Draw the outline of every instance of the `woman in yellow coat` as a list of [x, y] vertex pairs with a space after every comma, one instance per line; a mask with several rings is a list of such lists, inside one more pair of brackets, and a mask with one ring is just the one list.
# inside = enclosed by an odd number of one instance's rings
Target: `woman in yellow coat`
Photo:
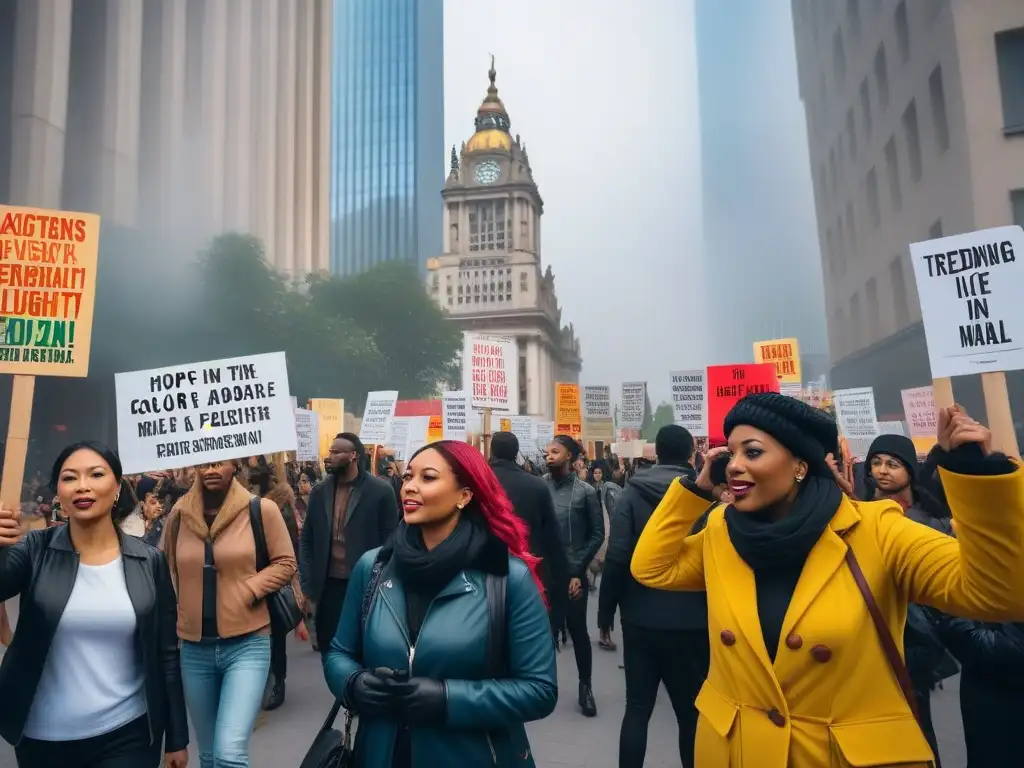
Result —
[[[927, 765], [934, 759], [901, 686], [867, 602], [873, 601], [899, 667], [908, 601], [930, 605], [950, 614], [987, 621], [1024, 620], [1024, 473], [1016, 462], [988, 451], [989, 431], [954, 406], [939, 413], [940, 472], [960, 539], [953, 539], [904, 517], [901, 507], [890, 501], [860, 502], [843, 496], [828, 465], [837, 445], [837, 428], [831, 417], [796, 400], [773, 393], [744, 397], [724, 421], [731, 457], [727, 472], [733, 503], [712, 508], [700, 533], [689, 533], [710, 502], [710, 455], [696, 486], [673, 485], [643, 531], [632, 558], [631, 571], [640, 584], [663, 590], [707, 590], [711, 669], [695, 703], [700, 715], [695, 742], [697, 768], [830, 768]], [[856, 572], [864, 574], [863, 588], [857, 585]]]

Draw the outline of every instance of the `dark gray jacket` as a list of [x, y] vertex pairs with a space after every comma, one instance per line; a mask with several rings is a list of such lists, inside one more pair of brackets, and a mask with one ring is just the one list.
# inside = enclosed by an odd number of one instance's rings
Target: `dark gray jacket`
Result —
[[553, 495], [554, 505], [562, 542], [566, 550], [570, 578], [583, 578], [587, 568], [603, 544], [605, 535], [603, 511], [596, 490], [577, 476], [573, 471], [563, 480], [556, 480], [549, 474], [544, 477]]
[[705, 592], [674, 592], [649, 588], [637, 582], [630, 573], [630, 562], [642, 531], [674, 480], [684, 477], [693, 480], [695, 472], [688, 466], [656, 465], [631, 477], [618, 499], [611, 517], [611, 529], [599, 596], [598, 627], [610, 628], [616, 609], [620, 609], [622, 621], [633, 625], [657, 629], [698, 630], [707, 628], [707, 601]]

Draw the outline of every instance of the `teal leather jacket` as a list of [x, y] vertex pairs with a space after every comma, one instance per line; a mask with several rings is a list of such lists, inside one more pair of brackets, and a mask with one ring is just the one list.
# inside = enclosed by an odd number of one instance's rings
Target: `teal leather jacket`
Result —
[[[412, 768], [438, 768], [452, 766], [532, 768], [535, 764], [523, 723], [544, 718], [553, 711], [557, 702], [556, 657], [546, 608], [526, 564], [502, 547], [493, 546], [493, 555], [487, 558], [488, 570], [506, 574], [506, 678], [490, 679], [487, 673], [488, 610], [484, 570], [462, 570], [433, 600], [423, 621], [415, 648], [410, 648], [404, 589], [393, 563], [388, 563], [381, 572], [378, 592], [370, 604], [363, 638], [360, 629], [363, 598], [379, 548], [364, 553], [352, 572], [337, 632], [323, 663], [329, 690], [347, 706], [346, 683], [356, 671], [381, 667], [410, 671], [410, 675], [445, 680], [448, 715], [444, 726], [412, 729]], [[390, 768], [399, 723], [385, 718], [360, 718], [355, 746], [357, 768]]]

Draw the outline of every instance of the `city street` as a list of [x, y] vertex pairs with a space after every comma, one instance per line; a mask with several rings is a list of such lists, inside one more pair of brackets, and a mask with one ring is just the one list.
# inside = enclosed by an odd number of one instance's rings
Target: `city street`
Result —
[[[576, 688], [575, 666], [571, 646], [559, 653], [560, 700], [556, 710], [549, 718], [528, 726], [538, 768], [616, 768], [619, 729], [625, 700], [623, 673], [618, 667], [617, 655], [600, 650], [595, 644], [594, 659], [595, 693], [599, 709], [597, 718], [587, 719], [580, 715], [575, 704]], [[331, 699], [323, 680], [318, 656], [309, 647], [292, 640], [289, 649], [288, 701], [279, 711], [263, 715], [253, 738], [251, 758], [253, 768], [296, 768], [329, 710]], [[943, 768], [965, 768], [966, 762], [959, 714], [956, 679], [933, 697], [933, 714], [940, 741]], [[651, 722], [646, 768], [679, 768], [675, 720], [666, 695], [662, 694]], [[0, 741], [0, 768], [15, 768], [13, 749]], [[596, 600], [591, 600], [592, 625], [596, 625]], [[199, 768], [193, 747], [190, 751], [190, 765]]]

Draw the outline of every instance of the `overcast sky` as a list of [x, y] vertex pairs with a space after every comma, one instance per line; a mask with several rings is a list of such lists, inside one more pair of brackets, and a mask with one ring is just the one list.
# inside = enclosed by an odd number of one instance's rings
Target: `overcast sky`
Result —
[[618, 0], [445, 0], [445, 134], [449, 149], [472, 135], [475, 113], [486, 92], [490, 53], [496, 56], [498, 92], [510, 114], [513, 132], [525, 141], [544, 203], [542, 264], [552, 266], [564, 321], [574, 323], [582, 344], [584, 361], [581, 384], [610, 384], [615, 394], [621, 381], [647, 380], [653, 403], [668, 397], [668, 370], [703, 367], [706, 361], [697, 318], [702, 316], [700, 291], [687, 291], [687, 285], [701, 286], [700, 144], [696, 92], [693, 0], [645, 0], [629, 3]]

